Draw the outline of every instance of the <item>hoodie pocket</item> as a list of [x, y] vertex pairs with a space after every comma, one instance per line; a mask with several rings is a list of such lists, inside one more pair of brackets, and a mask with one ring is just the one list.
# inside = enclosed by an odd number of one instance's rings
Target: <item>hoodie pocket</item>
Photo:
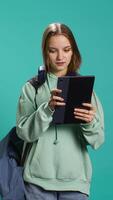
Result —
[[53, 143], [53, 139], [52, 142], [49, 138], [49, 141], [47, 138], [41, 137], [38, 142], [38, 143], [34, 152], [34, 154], [31, 160], [29, 165], [31, 176], [37, 178], [37, 177], [40, 178], [46, 178], [48, 179], [55, 178], [55, 174], [54, 157], [54, 145], [50, 144]]
[[81, 160], [81, 155], [79, 151], [78, 153], [76, 149], [76, 151], [69, 147], [65, 148], [65, 151], [61, 150], [62, 153], [60, 153], [59, 152], [58, 157], [57, 159], [61, 161], [59, 163], [58, 161], [57, 168], [57, 179], [64, 179], [68, 181], [69, 178], [69, 180], [72, 179], [77, 179], [81, 177], [82, 170], [83, 164]]
[[66, 142], [60, 140], [60, 142], [56, 145], [53, 144], [53, 138], [55, 137], [50, 138], [45, 136], [46, 137], [40, 137], [37, 144], [33, 147], [33, 150], [30, 157], [31, 157], [29, 164], [29, 168], [31, 177], [37, 178], [48, 179], [56, 179], [68, 181], [76, 179], [82, 180], [87, 181], [85, 180], [90, 180], [91, 176], [91, 165], [89, 157], [87, 151], [82, 152], [80, 146], [72, 140], [71, 139], [70, 143], [68, 138]]

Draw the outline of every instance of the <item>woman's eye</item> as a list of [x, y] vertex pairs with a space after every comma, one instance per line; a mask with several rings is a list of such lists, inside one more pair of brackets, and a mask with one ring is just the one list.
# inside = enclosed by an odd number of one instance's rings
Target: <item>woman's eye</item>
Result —
[[68, 48], [64, 49], [65, 52], [67, 52], [71, 51], [71, 48]]
[[57, 51], [54, 49], [49, 49], [49, 51], [48, 49], [49, 53], [55, 53]]

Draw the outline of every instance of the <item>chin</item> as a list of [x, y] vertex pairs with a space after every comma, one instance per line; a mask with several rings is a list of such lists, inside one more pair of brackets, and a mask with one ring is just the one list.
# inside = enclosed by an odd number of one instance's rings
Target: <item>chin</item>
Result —
[[66, 70], [68, 68], [64, 66], [59, 66], [58, 65], [57, 70]]

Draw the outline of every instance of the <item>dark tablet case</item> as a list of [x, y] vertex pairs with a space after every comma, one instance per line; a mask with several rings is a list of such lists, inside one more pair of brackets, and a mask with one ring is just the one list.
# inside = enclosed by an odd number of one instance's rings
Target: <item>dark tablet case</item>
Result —
[[83, 107], [82, 103], [90, 103], [94, 84], [95, 76], [75, 76], [77, 77], [70, 76], [66, 76], [64, 77], [59, 77], [58, 80], [57, 88], [62, 90], [61, 98], [62, 97], [63, 97], [66, 104], [65, 106], [57, 106], [55, 109], [55, 111], [53, 117], [53, 123], [58, 124], [79, 123], [84, 123], [84, 121], [77, 119], [74, 118], [74, 113], [73, 115], [74, 109], [75, 108], [81, 108]]

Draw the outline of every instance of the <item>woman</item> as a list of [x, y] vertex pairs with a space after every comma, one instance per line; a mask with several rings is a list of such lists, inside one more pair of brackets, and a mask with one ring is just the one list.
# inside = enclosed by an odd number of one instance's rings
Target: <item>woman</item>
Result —
[[44, 64], [47, 75], [44, 84], [38, 88], [38, 92], [36, 95], [36, 99], [37, 109], [34, 102], [35, 96], [35, 90], [31, 84], [28, 81], [23, 87], [18, 107], [17, 116], [17, 135], [26, 142], [32, 142], [32, 147], [25, 163], [24, 174], [23, 176], [26, 183], [27, 195], [27, 200], [31, 199], [34, 200], [75, 200], [84, 200], [88, 199], [92, 172], [91, 162], [87, 150], [87, 145], [91, 145], [93, 149], [97, 149], [104, 141], [104, 131], [103, 112], [101, 104], [94, 92], [93, 94], [91, 104], [84, 102], [84, 109], [76, 108], [73, 111], [74, 118], [81, 119], [87, 123], [60, 125], [56, 126], [52, 124], [53, 114], [56, 106], [65, 106], [64, 98], [59, 97], [62, 91], [57, 88], [57, 83], [58, 77], [66, 75], [78, 71], [81, 63], [81, 56], [72, 32], [65, 24], [55, 23], [49, 25], [43, 34], [42, 45]]

